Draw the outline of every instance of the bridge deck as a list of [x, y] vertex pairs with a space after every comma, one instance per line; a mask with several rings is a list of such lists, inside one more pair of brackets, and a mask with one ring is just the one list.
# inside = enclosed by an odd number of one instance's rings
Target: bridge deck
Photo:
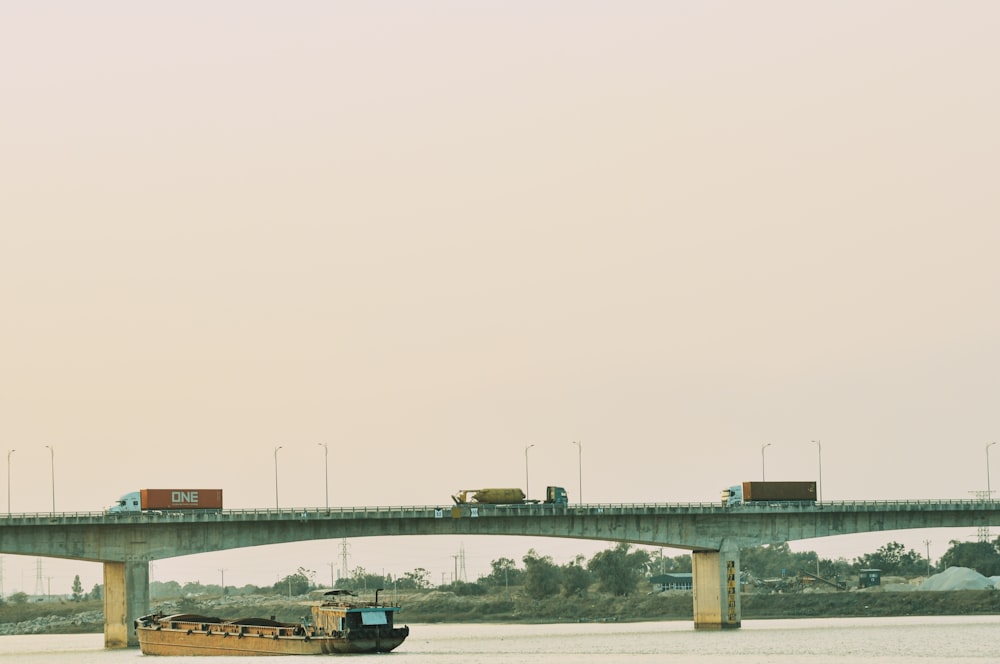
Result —
[[541, 504], [518, 505], [400, 506], [319, 507], [230, 509], [217, 511], [179, 510], [108, 515], [104, 512], [55, 512], [0, 514], [0, 526], [31, 525], [111, 524], [179, 522], [286, 520], [299, 521], [305, 519], [448, 518], [457, 507], [467, 513], [473, 510], [480, 517], [516, 517], [550, 515], [606, 515], [677, 515], [698, 514], [735, 517], [751, 514], [800, 513], [829, 514], [833, 513], [963, 511], [996, 510], [1000, 505], [997, 501], [964, 499], [960, 500], [859, 501], [838, 501], [818, 503], [798, 502], [748, 503], [733, 507], [724, 507], [717, 503], [619, 503], [572, 505], [563, 507]]

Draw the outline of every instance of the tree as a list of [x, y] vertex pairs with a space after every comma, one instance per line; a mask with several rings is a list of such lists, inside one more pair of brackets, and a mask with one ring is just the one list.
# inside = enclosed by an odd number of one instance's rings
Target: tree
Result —
[[84, 595], [83, 588], [79, 575], [76, 575], [73, 582], [72, 587], [72, 601], [78, 602], [82, 600]]
[[405, 573], [402, 579], [397, 579], [397, 587], [403, 589], [425, 589], [430, 587], [429, 576], [430, 578], [430, 572], [424, 568], [418, 567], [411, 571]]
[[391, 577], [384, 576], [371, 573], [359, 566], [353, 570], [351, 577], [338, 579], [336, 583], [336, 588], [347, 589], [355, 591], [373, 591], [378, 588], [386, 588], [392, 585]]
[[876, 552], [864, 555], [856, 559], [855, 564], [860, 569], [868, 568], [882, 570], [883, 573], [905, 576], [916, 576], [922, 574], [926, 569], [926, 560], [919, 554], [913, 550], [906, 551], [904, 545], [894, 541], [879, 548]]
[[103, 600], [103, 584], [95, 584], [87, 597], [92, 600]]
[[992, 542], [962, 542], [954, 540], [950, 542], [950, 547], [940, 559], [941, 568], [954, 567], [965, 567], [973, 569], [983, 575], [988, 577], [1000, 575], [1000, 537]]
[[580, 596], [585, 594], [591, 583], [591, 574], [582, 566], [583, 556], [578, 556], [574, 562], [564, 565], [561, 570], [561, 576], [562, 580], [561, 585], [562, 594], [566, 596]]
[[559, 593], [561, 580], [561, 569], [554, 564], [550, 556], [539, 556], [533, 548], [522, 558], [525, 565], [525, 577], [524, 588], [526, 593], [533, 599], [542, 599], [554, 596]]
[[176, 598], [182, 596], [182, 589], [180, 584], [176, 581], [171, 580], [169, 581], [154, 581], [150, 583], [150, 595], [153, 599]]
[[506, 557], [491, 561], [491, 572], [487, 575], [480, 577], [478, 582], [488, 586], [499, 587], [508, 587], [512, 585], [521, 585], [523, 581], [524, 571], [517, 568], [514, 560]]
[[207, 593], [206, 587], [199, 581], [189, 581], [183, 585], [181, 591], [184, 596], [194, 596], [203, 595]]
[[669, 573], [692, 573], [692, 560], [690, 554], [684, 554], [668, 558], [664, 557], [661, 551], [657, 551], [650, 561], [650, 574], [655, 575]]
[[801, 570], [815, 571], [816, 563], [816, 552], [792, 552], [786, 542], [764, 546], [750, 547], [740, 550], [740, 567], [750, 575], [759, 579], [784, 577], [797, 575]]
[[457, 596], [467, 597], [470, 596], [481, 596], [486, 594], [490, 591], [484, 586], [477, 583], [470, 583], [456, 580], [440, 589], [452, 592]]
[[606, 592], [621, 596], [626, 595], [634, 591], [644, 576], [645, 569], [649, 562], [649, 553], [643, 550], [629, 551], [630, 547], [629, 543], [619, 543], [614, 548], [599, 552], [592, 557], [587, 566], [588, 570], [594, 573], [598, 580], [600, 589]]
[[273, 588], [275, 592], [283, 594], [294, 595], [301, 595], [306, 593], [314, 585], [312, 580], [315, 575], [315, 571], [307, 570], [301, 567], [293, 574], [288, 575], [274, 584]]

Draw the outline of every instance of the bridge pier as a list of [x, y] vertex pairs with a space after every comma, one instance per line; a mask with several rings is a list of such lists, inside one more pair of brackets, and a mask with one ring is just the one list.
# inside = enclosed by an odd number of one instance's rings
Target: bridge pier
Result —
[[739, 548], [724, 540], [720, 551], [692, 551], [694, 622], [695, 629], [732, 629], [741, 627], [740, 576]]
[[107, 561], [103, 563], [104, 579], [104, 609], [105, 619], [104, 626], [105, 648], [113, 648], [138, 647], [138, 639], [133, 627], [135, 619], [149, 612], [149, 565], [147, 560], [131, 561]]

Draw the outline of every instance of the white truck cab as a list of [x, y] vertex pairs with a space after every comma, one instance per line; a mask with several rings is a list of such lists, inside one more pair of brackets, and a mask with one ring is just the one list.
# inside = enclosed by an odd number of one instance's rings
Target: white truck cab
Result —
[[721, 495], [722, 502], [725, 507], [730, 507], [742, 504], [743, 500], [742, 485], [735, 485], [725, 489], [723, 489]]
[[113, 504], [107, 509], [107, 513], [111, 514], [141, 512], [142, 510], [140, 492], [136, 491], [123, 495], [117, 502]]

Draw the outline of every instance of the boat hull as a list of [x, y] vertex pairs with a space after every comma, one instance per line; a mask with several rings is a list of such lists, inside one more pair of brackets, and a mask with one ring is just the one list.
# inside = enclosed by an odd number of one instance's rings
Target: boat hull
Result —
[[310, 655], [390, 652], [401, 644], [408, 635], [408, 627], [354, 630], [335, 635], [315, 635], [291, 634], [284, 630], [250, 627], [238, 625], [199, 625], [202, 629], [187, 627], [172, 629], [156, 624], [136, 627], [141, 652], [145, 655], [185, 656], [241, 656]]

